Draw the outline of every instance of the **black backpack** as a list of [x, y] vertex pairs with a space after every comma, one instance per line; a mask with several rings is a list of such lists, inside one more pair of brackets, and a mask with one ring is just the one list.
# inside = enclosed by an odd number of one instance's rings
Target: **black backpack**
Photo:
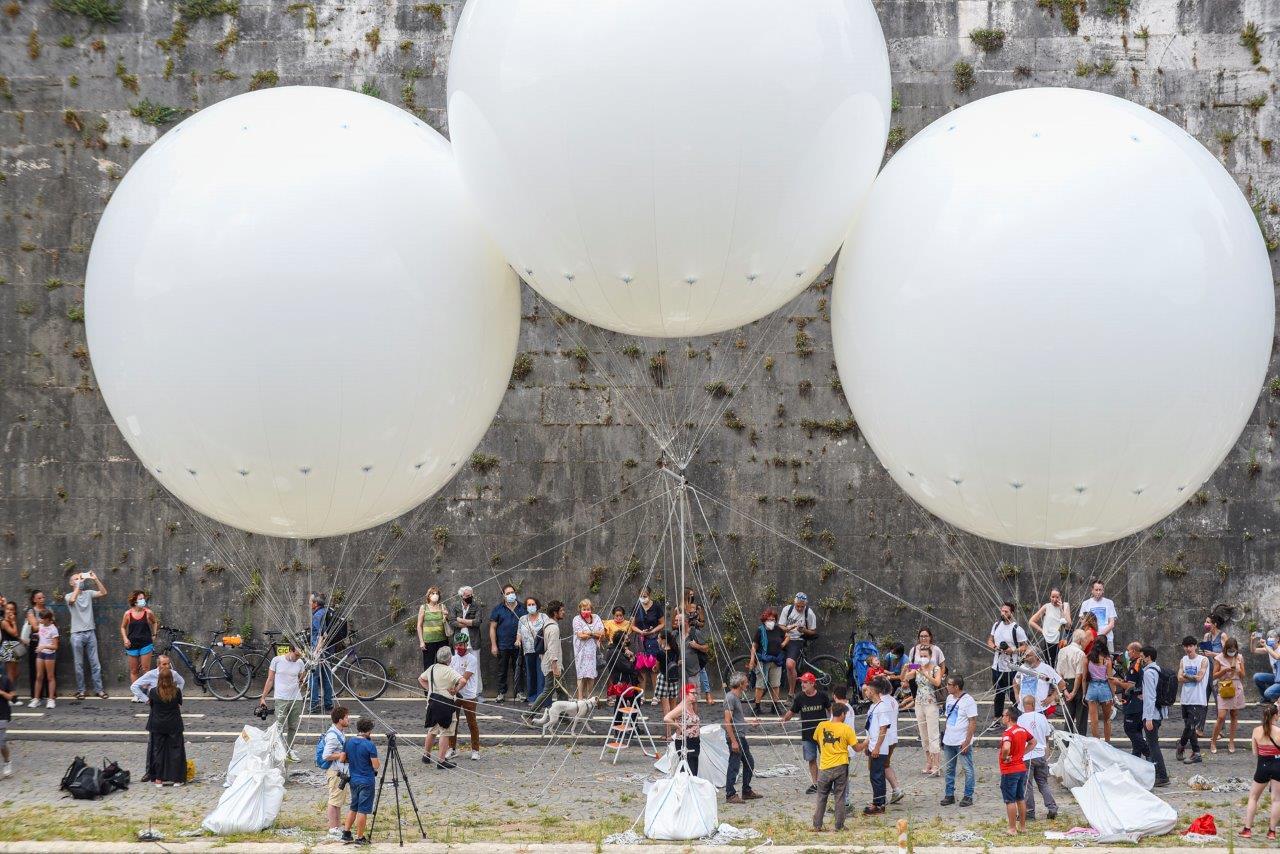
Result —
[[1178, 691], [1178, 684], [1176, 676], [1173, 672], [1167, 672], [1156, 663], [1149, 666], [1156, 668], [1158, 676], [1155, 703], [1157, 708], [1169, 708], [1176, 702]]
[[322, 633], [325, 639], [325, 650], [339, 649], [344, 645], [350, 633], [349, 622], [343, 613], [335, 606], [329, 606], [323, 622]]
[[63, 777], [60, 788], [69, 792], [74, 799], [83, 800], [95, 799], [110, 791], [110, 785], [104, 783], [101, 770], [86, 764], [83, 757], [76, 757]]
[[121, 768], [117, 762], [104, 760], [101, 773], [104, 787], [101, 794], [105, 795], [114, 790], [127, 790], [131, 780], [131, 773], [127, 770]]
[[544, 625], [543, 629], [537, 633], [533, 652], [540, 656], [544, 655], [546, 651], [545, 633], [550, 624], [549, 622], [547, 625]]

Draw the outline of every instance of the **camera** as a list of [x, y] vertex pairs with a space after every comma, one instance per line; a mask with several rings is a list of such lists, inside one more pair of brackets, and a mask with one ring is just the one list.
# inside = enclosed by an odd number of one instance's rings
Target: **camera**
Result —
[[253, 715], [261, 720], [265, 721], [272, 711], [264, 704], [260, 704], [253, 710]]
[[349, 774], [340, 771], [336, 774], [339, 780], [339, 789], [340, 791], [346, 787], [350, 781]]
[[1004, 641], [1001, 641], [998, 646], [999, 650], [1004, 651], [1008, 651], [1010, 648], [1008, 643]]

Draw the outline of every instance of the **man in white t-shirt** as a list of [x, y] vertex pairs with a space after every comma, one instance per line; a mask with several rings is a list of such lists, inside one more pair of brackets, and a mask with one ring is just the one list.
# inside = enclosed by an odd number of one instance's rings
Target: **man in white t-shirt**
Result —
[[1014, 680], [1014, 674], [1028, 647], [1028, 639], [1025, 630], [1014, 621], [1015, 605], [1007, 601], [1001, 604], [1000, 618], [992, 627], [986, 644], [993, 652], [992, 670], [994, 697], [994, 716], [997, 721], [1001, 718], [1006, 700], [1010, 697]]
[[1060, 691], [1064, 690], [1064, 681], [1054, 668], [1040, 659], [1038, 651], [1033, 647], [1029, 647], [1024, 657], [1023, 665], [1016, 674], [1014, 685], [1015, 700], [1020, 708], [1024, 708], [1023, 698], [1033, 696], [1036, 702], [1035, 712], [1043, 712], [1048, 707], [1057, 705]]
[[[1180, 703], [1183, 722], [1183, 729], [1176, 752], [1176, 758], [1189, 764], [1202, 762], [1197, 734], [1203, 726], [1206, 718], [1208, 694], [1208, 681], [1211, 670], [1210, 660], [1199, 651], [1199, 642], [1195, 637], [1187, 636], [1182, 641], [1184, 654], [1178, 666], [1177, 679], [1180, 686]], [[1191, 757], [1183, 759], [1188, 745], [1191, 749]]]
[[[456, 633], [453, 638], [454, 652], [449, 665], [461, 679], [457, 687], [459, 714], [465, 718], [468, 725], [471, 745], [471, 761], [478, 761], [480, 757], [479, 751], [480, 743], [477, 714], [477, 701], [482, 687], [481, 682], [479, 656], [475, 647], [470, 644], [468, 632], [464, 630]], [[451, 754], [456, 751], [457, 737], [456, 732], [451, 737]]]
[[1047, 747], [1053, 728], [1045, 716], [1037, 706], [1036, 698], [1029, 693], [1022, 697], [1021, 706], [1023, 712], [1017, 720], [1017, 724], [1031, 733], [1035, 740], [1032, 748], [1025, 753], [1023, 758], [1027, 765], [1028, 783], [1026, 787], [1027, 820], [1035, 820], [1035, 790], [1039, 789], [1051, 820], [1057, 817], [1057, 806], [1050, 783], [1047, 755]]
[[807, 593], [797, 592], [792, 603], [783, 607], [779, 615], [778, 624], [787, 633], [783, 649], [789, 692], [792, 697], [796, 696], [797, 662], [807, 641], [817, 635], [817, 616], [815, 611], [809, 607]]
[[280, 725], [287, 750], [287, 759], [292, 762], [298, 762], [299, 758], [292, 747], [300, 724], [303, 702], [302, 683], [306, 673], [306, 666], [302, 658], [302, 649], [297, 640], [290, 640], [287, 654], [275, 656], [270, 662], [268, 675], [260, 699], [259, 708], [266, 707], [266, 696], [274, 689], [275, 719]]
[[972, 746], [977, 729], [978, 708], [975, 699], [964, 690], [965, 681], [961, 675], [951, 675], [946, 680], [947, 697], [943, 710], [944, 729], [942, 740], [944, 779], [944, 797], [940, 803], [944, 807], [955, 803], [954, 793], [957, 763], [962, 763], [965, 771], [965, 787], [960, 806], [964, 807], [972, 805], [976, 779], [974, 768]]
[[1109, 651], [1114, 652], [1114, 630], [1116, 626], [1117, 611], [1112, 600], [1105, 597], [1105, 589], [1102, 580], [1094, 579], [1091, 583], [1091, 597], [1082, 602], [1077, 616], [1081, 617], [1088, 613], [1092, 613], [1097, 619], [1099, 636], [1106, 636]]
[[[898, 705], [892, 696], [892, 688], [888, 680], [882, 675], [874, 678], [866, 687], [871, 706], [868, 712], [868, 746], [867, 751], [873, 803], [864, 809], [864, 815], [884, 814], [887, 801], [886, 784], [891, 753], [898, 740]], [[901, 801], [902, 793], [894, 788], [893, 802]]]

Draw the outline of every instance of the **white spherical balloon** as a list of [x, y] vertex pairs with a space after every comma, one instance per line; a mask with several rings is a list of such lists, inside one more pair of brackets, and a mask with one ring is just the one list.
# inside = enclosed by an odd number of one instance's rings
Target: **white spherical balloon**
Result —
[[870, 0], [813, 0], [782, 4], [757, 0], [469, 0], [457, 29], [449, 74], [449, 130], [464, 178], [506, 257], [533, 287], [563, 310], [600, 326], [631, 334], [669, 337], [709, 334], [752, 322], [784, 304], [807, 286], [833, 257], [880, 164], [889, 125], [889, 67], [883, 33]]
[[1222, 165], [1190, 135], [1154, 112], [1110, 95], [1067, 89], [1031, 89], [996, 95], [963, 107], [928, 126], [891, 159], [871, 192], [839, 261], [831, 319], [839, 372], [861, 430], [885, 467], [910, 496], [947, 522], [996, 541], [1047, 548], [1088, 546], [1120, 538], [1157, 522], [1192, 496], [1231, 450], [1255, 405], [1271, 351], [1275, 309], [1269, 258], [1249, 204]]
[[447, 141], [416, 117], [376, 99], [345, 90], [293, 86], [240, 95], [199, 112], [158, 140], [126, 175], [102, 216], [87, 272], [86, 323], [96, 377], [115, 421], [144, 466], [186, 504], [225, 523], [263, 534], [308, 538], [357, 531], [396, 517], [434, 494], [468, 458], [496, 412], [509, 378], [519, 327], [519, 283], [485, 234], [465, 194]]

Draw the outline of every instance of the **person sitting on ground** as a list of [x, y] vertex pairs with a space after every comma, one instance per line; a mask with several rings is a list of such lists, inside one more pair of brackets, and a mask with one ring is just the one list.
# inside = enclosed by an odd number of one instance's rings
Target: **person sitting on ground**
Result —
[[326, 813], [329, 839], [342, 840], [341, 808], [344, 800], [343, 793], [344, 779], [348, 774], [348, 768], [343, 759], [345, 751], [346, 734], [349, 724], [349, 713], [346, 707], [336, 704], [331, 713], [331, 725], [323, 737], [322, 758], [330, 764], [326, 771]]
[[260, 697], [259, 708], [265, 710], [267, 694], [273, 691], [275, 720], [278, 724], [287, 749], [287, 760], [293, 762], [301, 761], [292, 747], [299, 728], [304, 700], [302, 690], [303, 681], [306, 675], [306, 665], [302, 658], [302, 649], [299, 640], [289, 640], [289, 649], [285, 655], [277, 655], [271, 660], [267, 677]]
[[147, 703], [149, 690], [157, 685], [160, 674], [164, 672], [171, 673], [179, 690], [185, 688], [185, 680], [179, 673], [173, 670], [170, 657], [162, 652], [156, 659], [157, 666], [139, 676], [130, 686], [132, 697], [131, 701], [137, 703]]
[[358, 845], [368, 845], [365, 835], [366, 821], [373, 808], [376, 776], [381, 767], [376, 746], [371, 738], [374, 723], [371, 718], [361, 717], [357, 725], [357, 735], [347, 739], [342, 759], [349, 768], [350, 807], [342, 837], [343, 843], [352, 842]]
[[1263, 637], [1260, 633], [1252, 638], [1250, 651], [1256, 654], [1265, 656], [1270, 671], [1255, 673], [1252, 679], [1263, 701], [1273, 701], [1280, 700], [1280, 630], [1272, 629]]
[[1261, 709], [1261, 723], [1253, 731], [1251, 737], [1252, 750], [1256, 758], [1256, 768], [1249, 794], [1243, 828], [1239, 830], [1239, 836], [1246, 839], [1252, 836], [1251, 829], [1263, 792], [1269, 788], [1271, 800], [1267, 839], [1274, 842], [1277, 837], [1277, 827], [1280, 823], [1280, 710], [1275, 702], [1263, 702]]
[[144, 781], [152, 781], [158, 787], [165, 785], [182, 786], [186, 780], [187, 766], [185, 747], [183, 719], [181, 714], [182, 692], [177, 686], [171, 671], [159, 676], [156, 686], [149, 691], [148, 698], [150, 709], [146, 729], [150, 733]]
[[684, 695], [683, 699], [664, 715], [664, 723], [675, 727], [675, 737], [672, 743], [672, 749], [684, 753], [687, 763], [692, 774], [697, 775], [699, 766], [701, 721], [698, 711], [698, 693], [696, 684], [686, 684], [683, 691]]
[[[609, 685], [638, 685], [639, 679], [635, 664], [635, 654], [630, 645], [630, 637], [629, 632], [619, 631], [612, 634], [606, 652], [608, 679]], [[607, 621], [607, 626], [613, 621]]]
[[829, 797], [835, 797], [835, 828], [837, 832], [843, 830], [846, 816], [850, 751], [863, 751], [866, 747], [866, 740], [859, 741], [855, 732], [844, 720], [848, 709], [844, 702], [835, 702], [830, 709], [830, 719], [821, 721], [816, 727], [812, 737], [819, 748], [819, 769], [812, 829], [816, 832], [823, 832], [823, 821]]
[[1027, 787], [1027, 765], [1025, 759], [1025, 752], [1036, 743], [1033, 734], [1017, 723], [1017, 709], [1011, 705], [1002, 711], [1005, 729], [1002, 733], [998, 764], [1001, 777], [1001, 794], [1006, 807], [1008, 826], [1006, 833], [1012, 837], [1025, 832], [1027, 817], [1026, 791]]
[[831, 701], [829, 695], [822, 691], [818, 690], [816, 676], [811, 673], [804, 673], [800, 678], [801, 691], [794, 698], [791, 706], [780, 721], [785, 724], [798, 714], [801, 722], [801, 740], [803, 756], [808, 766], [811, 783], [805, 794], [815, 794], [818, 788], [818, 745], [813, 738], [817, 725], [828, 717]]
[[1065, 682], [1053, 667], [1041, 660], [1039, 652], [1035, 647], [1028, 647], [1023, 659], [1023, 664], [1015, 679], [1014, 686], [1015, 708], [1024, 708], [1022, 701], [1024, 696], [1033, 696], [1036, 701], [1036, 711], [1050, 713], [1045, 711], [1056, 706], [1061, 692], [1065, 690]]
[[450, 666], [452, 651], [445, 646], [436, 651], [436, 662], [418, 677], [418, 683], [427, 693], [426, 725], [427, 729], [421, 762], [431, 764], [432, 747], [439, 738], [439, 753], [434, 766], [441, 770], [450, 770], [456, 767], [448, 758], [449, 742], [456, 735], [457, 715], [457, 694], [463, 677]]

